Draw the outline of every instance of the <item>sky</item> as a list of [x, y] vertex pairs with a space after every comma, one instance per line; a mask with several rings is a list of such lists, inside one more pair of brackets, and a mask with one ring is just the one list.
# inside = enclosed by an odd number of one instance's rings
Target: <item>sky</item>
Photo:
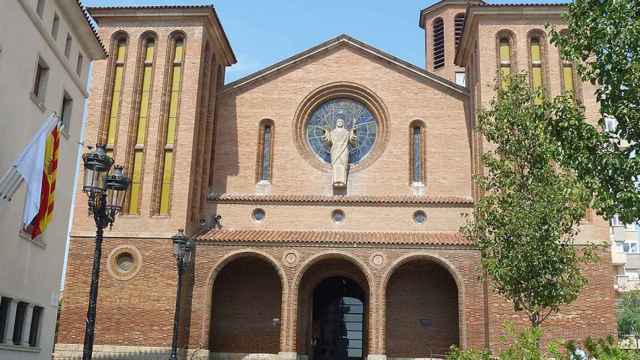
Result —
[[[425, 67], [424, 50], [424, 32], [418, 25], [419, 11], [437, 1], [433, 0], [234, 0], [82, 0], [86, 6], [112, 6], [193, 4], [209, 4], [213, 3], [236, 56], [239, 62], [227, 69], [226, 82], [233, 81], [344, 33], [420, 67]], [[489, 0], [490, 3], [515, 2], [504, 0]], [[562, 2], [556, 0], [544, 2]]]

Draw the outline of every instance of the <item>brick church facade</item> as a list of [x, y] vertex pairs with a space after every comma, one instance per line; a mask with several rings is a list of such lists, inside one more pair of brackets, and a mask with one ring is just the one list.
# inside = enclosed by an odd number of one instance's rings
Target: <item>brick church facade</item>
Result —
[[[404, 359], [441, 357], [452, 344], [465, 348], [498, 348], [504, 321], [526, 322], [482, 280], [478, 251], [458, 233], [479, 194], [471, 178], [482, 170], [479, 156], [488, 146], [475, 130], [476, 115], [495, 96], [496, 78], [508, 72], [529, 71], [533, 85], [542, 86], [552, 95], [574, 90], [592, 120], [598, 112], [592, 85], [578, 81], [572, 65], [562, 62], [545, 29], [547, 23], [562, 25], [562, 5], [489, 5], [480, 1], [444, 0], [420, 11], [419, 24], [424, 31], [426, 68], [417, 67], [344, 34], [241, 79], [224, 84], [225, 68], [237, 62], [214, 8], [206, 6], [91, 8], [102, 38], [109, 44], [110, 59], [95, 62], [86, 138], [87, 144], [102, 143], [133, 179], [124, 213], [105, 237], [97, 314], [95, 351], [116, 358], [135, 358], [137, 352], [165, 351], [171, 345], [176, 279], [171, 237], [180, 228], [198, 244], [183, 292], [179, 342], [183, 352], [202, 359]], [[94, 242], [94, 228], [79, 184], [55, 358], [71, 358], [81, 352]], [[581, 339], [615, 334], [613, 275], [608, 251], [597, 263], [584, 269], [590, 281], [577, 301], [565, 307], [544, 325], [547, 338]], [[608, 223], [596, 216], [585, 220], [579, 239], [580, 243], [608, 241]], [[335, 181], [343, 172], [337, 159], [347, 159], [346, 184]]]

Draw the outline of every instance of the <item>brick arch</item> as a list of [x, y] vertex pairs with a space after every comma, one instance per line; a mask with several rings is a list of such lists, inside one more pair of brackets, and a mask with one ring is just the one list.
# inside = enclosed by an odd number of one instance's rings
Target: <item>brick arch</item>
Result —
[[367, 333], [367, 341], [368, 353], [372, 353], [375, 346], [375, 338], [372, 334], [376, 331], [377, 327], [375, 314], [376, 310], [377, 288], [376, 282], [374, 276], [364, 261], [349, 253], [341, 251], [330, 251], [317, 254], [311, 257], [304, 262], [296, 273], [293, 279], [289, 296], [289, 311], [288, 318], [291, 325], [286, 338], [287, 344], [287, 348], [291, 351], [297, 351], [298, 316], [298, 312], [300, 291], [300, 286], [305, 274], [316, 265], [326, 260], [343, 260], [355, 266], [357, 270], [361, 273], [366, 281], [366, 285], [346, 273], [334, 270], [330, 270], [323, 274], [322, 279], [316, 279], [314, 286], [319, 284], [323, 280], [333, 276], [344, 276], [356, 282], [367, 292], [368, 298], [368, 307], [367, 322], [368, 326]]
[[394, 261], [385, 272], [382, 277], [380, 289], [380, 298], [378, 301], [381, 313], [380, 322], [384, 330], [379, 333], [378, 343], [381, 344], [379, 351], [386, 354], [386, 337], [387, 331], [386, 326], [387, 304], [387, 291], [390, 280], [394, 273], [404, 265], [417, 261], [424, 261], [434, 263], [448, 272], [453, 279], [456, 286], [458, 305], [458, 330], [459, 346], [466, 349], [466, 333], [464, 325], [465, 321], [464, 307], [465, 293], [464, 281], [462, 276], [452, 263], [440, 256], [435, 254], [418, 252], [408, 254]]
[[229, 253], [222, 257], [215, 265], [207, 277], [206, 290], [204, 293], [204, 306], [202, 318], [202, 331], [201, 344], [210, 350], [209, 342], [211, 327], [212, 310], [213, 300], [213, 286], [218, 275], [224, 267], [238, 259], [250, 257], [258, 258], [266, 262], [273, 267], [277, 274], [281, 284], [280, 341], [280, 350], [283, 346], [283, 339], [285, 339], [287, 318], [288, 313], [285, 306], [287, 302], [289, 286], [287, 277], [284, 270], [280, 264], [274, 257], [267, 253], [262, 251], [249, 249], [251, 250], [240, 250]]

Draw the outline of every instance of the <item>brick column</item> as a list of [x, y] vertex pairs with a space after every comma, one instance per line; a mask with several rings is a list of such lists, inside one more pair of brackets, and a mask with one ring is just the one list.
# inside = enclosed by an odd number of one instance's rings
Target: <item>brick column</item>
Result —
[[2, 340], [2, 344], [14, 344], [12, 339], [14, 330], [15, 320], [17, 308], [17, 302], [13, 299], [9, 299], [10, 303], [9, 302], [9, 307], [7, 315], [7, 319], [5, 327], [4, 337]]
[[386, 360], [386, 350], [384, 344], [385, 330], [386, 332], [385, 321], [385, 292], [381, 285], [382, 281], [380, 279], [376, 279], [375, 283], [370, 285], [375, 287], [373, 292], [374, 296], [370, 299], [369, 310], [370, 313], [368, 317], [369, 321], [369, 326], [368, 353], [367, 360]]
[[295, 335], [291, 336], [291, 332], [295, 330], [296, 313], [291, 311], [292, 307], [295, 306], [293, 296], [294, 291], [290, 288], [293, 286], [292, 281], [288, 281], [286, 290], [283, 286], [282, 292], [281, 309], [281, 320], [280, 343], [280, 351], [278, 355], [279, 360], [297, 360], [297, 353], [295, 347]]
[[25, 315], [23, 323], [22, 332], [21, 343], [20, 345], [29, 347], [29, 338], [32, 320], [33, 310], [34, 307], [33, 304], [27, 304], [25, 311]]

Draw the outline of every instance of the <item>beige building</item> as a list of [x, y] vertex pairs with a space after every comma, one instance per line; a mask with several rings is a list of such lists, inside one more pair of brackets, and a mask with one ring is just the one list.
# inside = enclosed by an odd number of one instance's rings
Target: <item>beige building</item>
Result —
[[21, 184], [15, 194], [7, 193], [7, 183], [0, 184], [4, 196], [12, 195], [11, 201], [0, 199], [0, 270], [0, 359], [51, 359], [62, 271], [69, 225], [70, 211], [74, 189], [73, 183], [82, 139], [84, 106], [88, 93], [88, 83], [92, 60], [105, 58], [106, 54], [89, 21], [88, 15], [78, 0], [6, 0], [0, 5], [0, 101], [2, 130], [0, 134], [0, 176], [7, 172], [50, 114], [54, 112], [62, 115], [63, 125], [60, 147], [54, 217], [43, 235], [33, 240], [22, 232], [22, 212], [25, 205], [25, 183]]

